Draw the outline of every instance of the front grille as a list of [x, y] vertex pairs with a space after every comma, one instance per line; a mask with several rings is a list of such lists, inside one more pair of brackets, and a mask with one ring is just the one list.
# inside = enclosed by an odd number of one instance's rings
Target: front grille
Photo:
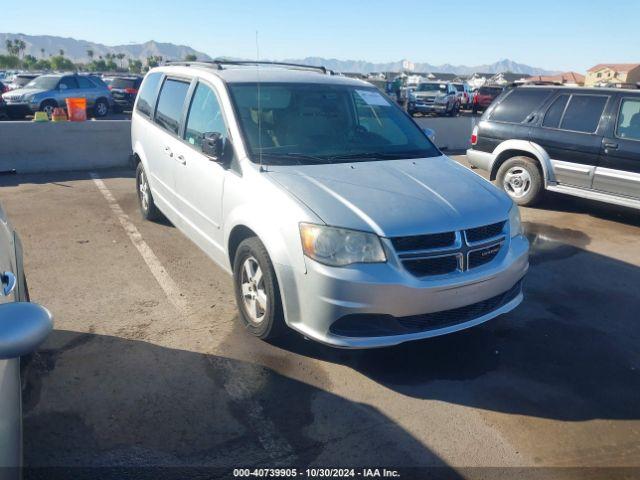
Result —
[[473, 243], [493, 238], [501, 234], [503, 230], [505, 223], [504, 221], [480, 227], [469, 229], [465, 231], [467, 241]]
[[517, 284], [507, 291], [499, 295], [464, 307], [427, 314], [398, 318], [398, 322], [405, 328], [415, 332], [425, 331], [439, 328], [443, 328], [461, 323], [467, 322], [485, 315], [501, 307], [517, 297], [521, 290], [522, 286], [522, 279]]
[[447, 255], [449, 256], [435, 257], [412, 260], [405, 260], [403, 263], [407, 270], [414, 275], [420, 277], [434, 275], [440, 275], [455, 272], [459, 267], [458, 255]]
[[468, 262], [467, 268], [472, 269], [481, 266], [490, 262], [497, 256], [501, 248], [501, 244], [496, 244], [478, 250], [472, 251], [468, 254]]
[[403, 252], [415, 250], [425, 250], [452, 246], [455, 241], [455, 232], [446, 232], [441, 233], [404, 237], [395, 237], [390, 239], [397, 252]]
[[522, 279], [510, 289], [497, 296], [464, 307], [426, 314], [403, 317], [395, 317], [390, 315], [368, 314], [353, 314], [342, 317], [331, 325], [330, 332], [338, 335], [350, 337], [369, 337], [386, 336], [416, 333], [448, 327], [473, 320], [488, 314], [500, 308], [517, 297], [520, 293], [522, 288]]

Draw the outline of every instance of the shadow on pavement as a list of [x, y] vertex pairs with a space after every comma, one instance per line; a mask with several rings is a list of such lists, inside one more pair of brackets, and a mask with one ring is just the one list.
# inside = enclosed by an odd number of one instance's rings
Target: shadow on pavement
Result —
[[[0, 175], [0, 187], [7, 186], [17, 186], [23, 184], [58, 184], [62, 186], [72, 187], [64, 184], [65, 181], [84, 180], [91, 180], [90, 171], [67, 171], [65, 172], [25, 173], [15, 174], [8, 173]], [[99, 169], [95, 170], [102, 179], [119, 178], [135, 178], [135, 170], [131, 169]]]
[[[434, 466], [446, 478], [461, 478], [420, 442], [376, 409], [364, 404], [355, 403], [308, 384], [285, 377], [264, 366], [222, 357], [163, 347], [149, 343], [108, 336], [56, 330], [28, 366], [27, 385], [23, 396], [24, 416], [25, 462], [28, 467], [56, 466], [75, 467], [169, 466], [174, 467], [209, 466], [218, 468], [316, 465], [321, 466]], [[311, 375], [322, 376], [321, 370]]]
[[478, 327], [450, 335], [378, 350], [360, 351], [336, 350], [290, 335], [276, 345], [303, 355], [349, 366], [388, 388], [412, 397], [431, 399], [500, 412], [571, 421], [595, 419], [640, 419], [640, 323], [639, 268], [583, 249], [590, 241], [584, 233], [537, 224], [525, 224], [532, 246], [530, 271], [525, 281], [525, 301], [519, 308], [508, 314]]

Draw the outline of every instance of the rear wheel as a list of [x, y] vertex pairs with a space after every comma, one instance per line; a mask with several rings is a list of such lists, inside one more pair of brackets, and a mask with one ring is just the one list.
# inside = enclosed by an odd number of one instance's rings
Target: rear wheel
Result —
[[247, 331], [256, 337], [267, 340], [280, 336], [285, 330], [284, 318], [277, 280], [273, 266], [265, 247], [257, 237], [251, 237], [241, 242], [236, 251], [233, 268], [234, 284], [237, 304], [240, 312], [240, 319]]
[[140, 209], [144, 219], [152, 221], [157, 219], [162, 215], [156, 206], [151, 192], [147, 176], [141, 161], [136, 168], [136, 185]]
[[497, 173], [496, 180], [498, 186], [504, 190], [518, 205], [529, 206], [534, 204], [539, 201], [543, 191], [543, 187], [542, 174], [536, 162], [530, 158], [522, 156], [510, 158], [501, 165]]
[[95, 104], [94, 107], [94, 113], [96, 117], [103, 117], [107, 115], [109, 110], [109, 106], [107, 101], [103, 99], [98, 99]]

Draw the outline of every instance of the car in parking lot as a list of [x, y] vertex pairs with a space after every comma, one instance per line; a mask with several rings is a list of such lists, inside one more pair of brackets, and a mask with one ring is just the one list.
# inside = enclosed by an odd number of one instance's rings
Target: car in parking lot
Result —
[[471, 108], [472, 102], [472, 96], [471, 91], [469, 87], [466, 83], [460, 82], [456, 82], [452, 83], [457, 92], [458, 101], [460, 105], [460, 108], [466, 109]]
[[113, 99], [106, 85], [98, 77], [91, 75], [69, 74], [48, 74], [37, 77], [22, 88], [5, 93], [1, 96], [6, 102], [11, 116], [20, 117], [39, 111], [45, 111], [50, 117], [56, 107], [66, 108], [66, 98], [85, 98], [87, 102], [87, 109], [91, 109], [96, 117], [105, 117], [113, 105]]
[[232, 276], [241, 320], [247, 331], [261, 338], [273, 338], [288, 326], [307, 337], [329, 345], [347, 348], [379, 347], [445, 334], [474, 326], [514, 309], [523, 299], [522, 282], [528, 267], [528, 242], [522, 231], [518, 208], [505, 193], [445, 156], [398, 106], [366, 82], [334, 75], [319, 67], [217, 61], [174, 64], [152, 69], [143, 81], [132, 116], [132, 147], [136, 164], [136, 185], [142, 216], [151, 220], [162, 214]]
[[22, 466], [22, 435], [21, 378], [20, 357], [33, 352], [40, 343], [45, 340], [52, 328], [52, 317], [49, 311], [34, 303], [29, 303], [29, 295], [24, 271], [22, 245], [19, 237], [9, 222], [0, 204], [0, 378], [2, 386], [0, 392], [0, 478], [20, 478], [18, 467]]
[[540, 87], [520, 87], [503, 94], [485, 113], [471, 135], [472, 148], [466, 152], [469, 162], [475, 166], [490, 172], [490, 177], [520, 205], [533, 205], [540, 199], [544, 190], [548, 190], [640, 209], [640, 91], [596, 88]]
[[483, 86], [478, 89], [475, 93], [472, 99], [472, 109], [474, 115], [481, 111], [485, 111], [491, 104], [503, 91], [503, 87], [497, 86]]
[[39, 74], [29, 73], [23, 73], [21, 74], [16, 74], [13, 78], [11, 82], [8, 86], [8, 90], [14, 90], [22, 88], [27, 85], [31, 81], [39, 76]]
[[123, 76], [121, 77], [114, 77], [109, 83], [108, 87], [111, 92], [114, 102], [114, 108], [121, 111], [126, 110], [132, 110], [142, 81], [142, 77], [136, 76]]
[[457, 90], [451, 83], [443, 82], [429, 82], [431, 81], [418, 84], [409, 97], [407, 112], [412, 116], [418, 113], [425, 114], [454, 115], [458, 113], [460, 109], [460, 104]]

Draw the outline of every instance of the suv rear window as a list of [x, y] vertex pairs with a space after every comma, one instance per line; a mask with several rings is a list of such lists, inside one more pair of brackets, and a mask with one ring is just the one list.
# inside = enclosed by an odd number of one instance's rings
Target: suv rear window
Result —
[[114, 89], [126, 89], [128, 88], [133, 89], [138, 88], [139, 84], [139, 80], [135, 79], [123, 78], [116, 78], [111, 82], [110, 87]]
[[564, 114], [560, 128], [566, 130], [590, 133], [595, 132], [599, 123], [600, 119], [608, 98], [607, 96], [581, 95], [572, 95]]
[[136, 107], [137, 111], [149, 117], [151, 116], [156, 102], [156, 97], [160, 81], [162, 77], [161, 73], [158, 72], [147, 75], [145, 78], [138, 96]]
[[544, 89], [532, 89], [525, 88], [514, 90], [496, 106], [491, 115], [491, 119], [495, 121], [511, 123], [522, 123], [532, 112], [536, 110], [551, 93], [551, 91]]

